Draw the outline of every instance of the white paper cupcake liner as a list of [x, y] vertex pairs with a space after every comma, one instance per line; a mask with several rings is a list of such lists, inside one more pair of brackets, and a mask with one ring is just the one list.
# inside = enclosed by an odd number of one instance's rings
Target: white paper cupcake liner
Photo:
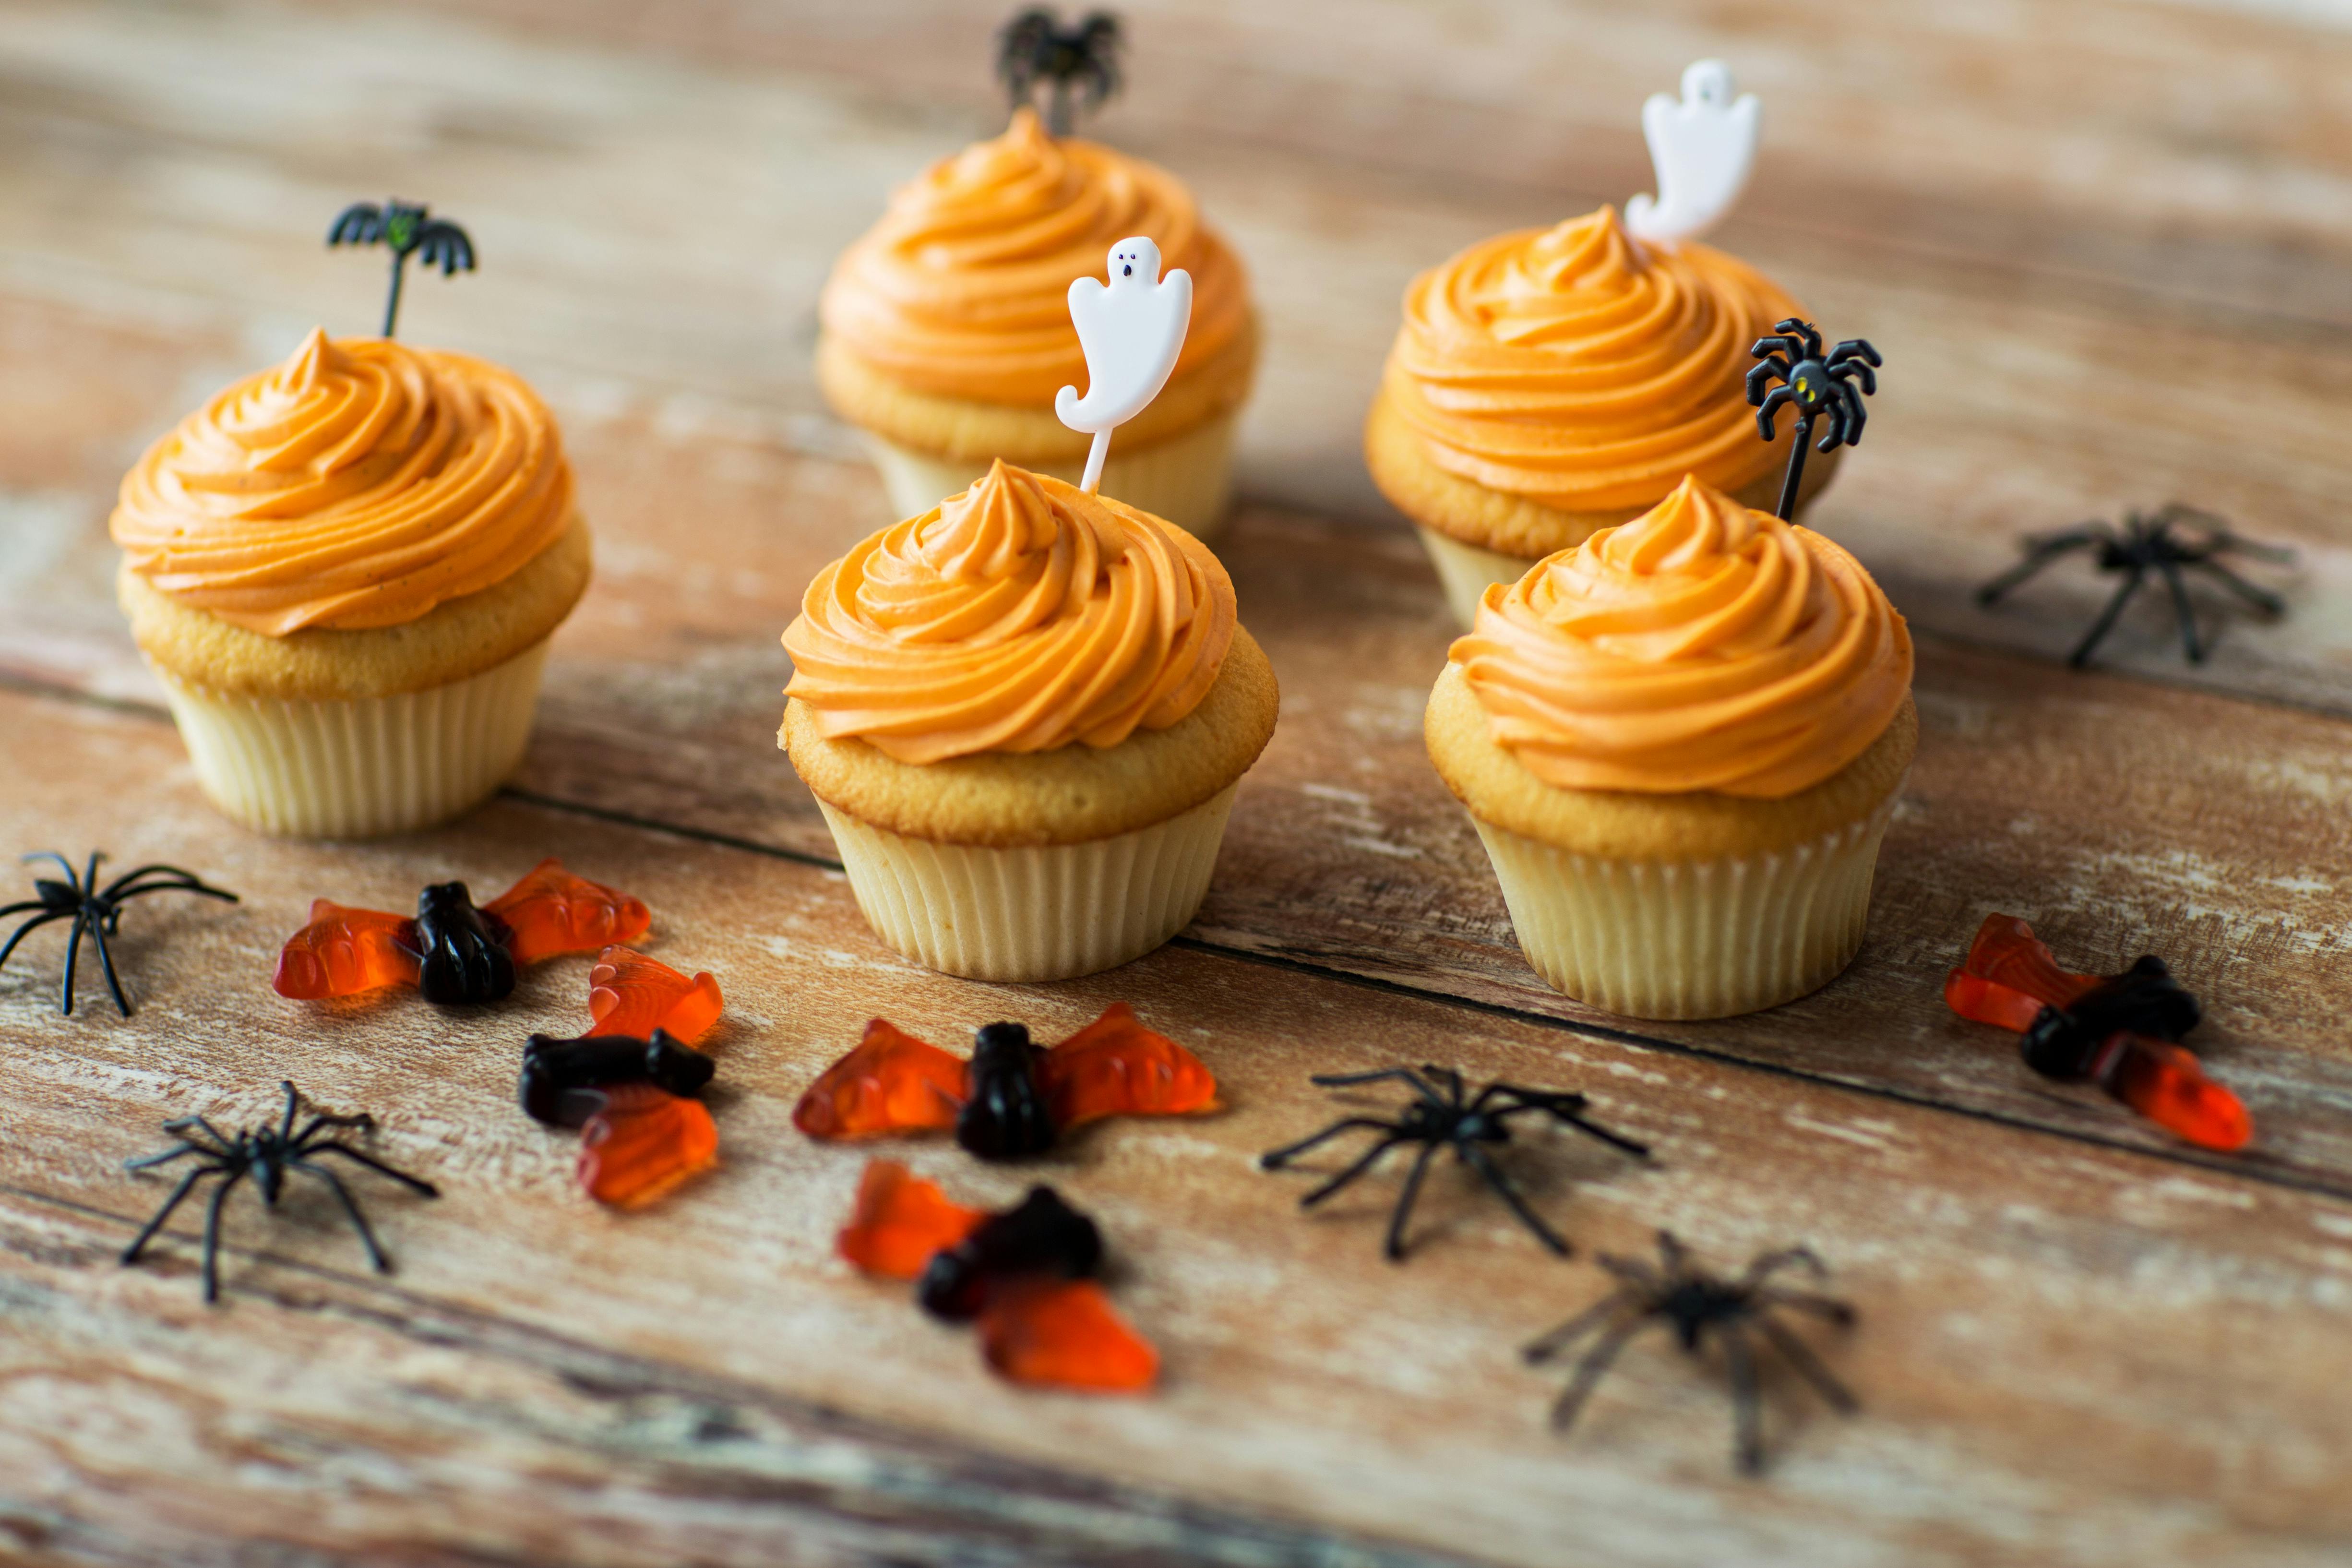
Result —
[[1638, 861], [1576, 854], [1473, 817], [1497, 874], [1518, 942], [1530, 965], [1554, 988], [1580, 1001], [1632, 1017], [1662, 1020], [1710, 1018], [1757, 1011], [1803, 996], [1828, 983], [1849, 964], [1863, 942], [1877, 853], [1901, 788], [1869, 816], [1809, 843], [1772, 854], [1686, 862]]
[[520, 763], [531, 728], [548, 644], [543, 641], [513, 658], [469, 679], [411, 693], [353, 701], [265, 699], [222, 694], [187, 683], [157, 668], [203, 790], [226, 815], [247, 827], [280, 836], [339, 838], [369, 837], [431, 826], [460, 814], [487, 797]]
[[[1222, 531], [1230, 506], [1234, 414], [1229, 410], [1176, 438], [1128, 449], [1115, 435], [1099, 488], [1101, 494], [1171, 522], [1206, 542]], [[867, 445], [887, 490], [894, 520], [919, 515], [983, 477], [991, 465], [985, 460], [942, 459], [867, 433]], [[1021, 465], [1076, 485], [1083, 477], [1083, 459], [1066, 464]]]
[[1072, 845], [1003, 848], [939, 843], [883, 830], [819, 800], [862, 911], [878, 937], [900, 953], [948, 974], [997, 982], [1038, 982], [1076, 977], [1127, 963], [1160, 946], [1191, 921], [1204, 899], [1238, 783], [1204, 803], [1164, 822], [1129, 833]]
[[1474, 629], [1477, 609], [1486, 588], [1495, 583], [1516, 584], [1538, 559], [1514, 556], [1467, 544], [1424, 525], [1414, 526], [1435, 568], [1449, 608], [1465, 630]]

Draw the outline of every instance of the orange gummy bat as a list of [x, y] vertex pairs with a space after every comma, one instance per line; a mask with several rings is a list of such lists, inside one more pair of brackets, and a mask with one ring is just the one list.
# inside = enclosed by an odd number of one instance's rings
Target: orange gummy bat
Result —
[[299, 1001], [350, 995], [394, 985], [414, 985], [436, 1005], [498, 1001], [512, 991], [517, 966], [564, 952], [591, 951], [643, 935], [651, 919], [640, 900], [570, 874], [553, 858], [543, 861], [499, 899], [478, 909], [462, 882], [438, 883], [421, 891], [415, 917], [338, 906], [321, 899], [313, 905], [310, 922], [285, 943], [272, 983], [278, 994]]
[[593, 1022], [586, 1036], [621, 1035], [647, 1039], [658, 1029], [685, 1044], [693, 1044], [713, 1026], [722, 1011], [723, 998], [719, 984], [709, 973], [698, 973], [692, 979], [662, 963], [619, 943], [604, 947], [590, 974], [590, 1009]]
[[598, 1202], [632, 1209], [649, 1204], [717, 1163], [718, 1134], [712, 1117], [700, 1101], [675, 1096], [647, 1085], [636, 1084], [607, 1089], [604, 1107], [584, 1123], [576, 1176], [579, 1186]]
[[409, 945], [415, 942], [415, 921], [405, 917], [335, 904], [323, 898], [313, 900], [308, 924], [284, 944], [272, 981], [273, 988], [284, 997], [307, 1000], [352, 995], [389, 986], [418, 984], [420, 957]]
[[2194, 1144], [2225, 1152], [2242, 1148], [2252, 1137], [2252, 1119], [2235, 1095], [2205, 1077], [2199, 1059], [2178, 1041], [2200, 1022], [2202, 1013], [2194, 996], [2174, 981], [2160, 958], [2143, 956], [2123, 973], [2104, 977], [2064, 971], [2023, 920], [1996, 913], [1982, 922], [1962, 966], [1950, 971], [1944, 988], [1947, 1004], [1959, 1016], [2019, 1032], [2027, 1065], [2053, 1079], [2094, 1081], [2112, 1097]]
[[1062, 1131], [1108, 1116], [1181, 1114], [1217, 1109], [1216, 1082], [1207, 1068], [1183, 1047], [1141, 1025], [1123, 1002], [1055, 1048], [1039, 1049], [1019, 1024], [991, 1024], [979, 1030], [970, 1061], [906, 1034], [882, 1019], [871, 1021], [859, 1046], [834, 1064], [803, 1095], [794, 1111], [794, 1124], [812, 1139], [843, 1141], [952, 1128], [961, 1146], [984, 1158], [1016, 1157], [1044, 1152]]
[[991, 1213], [952, 1205], [934, 1182], [914, 1177], [902, 1164], [876, 1160], [865, 1171], [851, 1219], [836, 1237], [841, 1255], [866, 1272], [918, 1282], [917, 1300], [926, 1312], [950, 1321], [976, 1321], [985, 1360], [992, 1369], [1013, 1382], [1098, 1392], [1139, 1392], [1156, 1380], [1159, 1353], [1119, 1318], [1094, 1277], [1100, 1268], [1102, 1246], [1095, 1223], [1041, 1185], [1013, 1208]]
[[557, 858], [546, 858], [483, 910], [504, 923], [509, 931], [505, 945], [516, 964], [529, 964], [557, 954], [591, 951], [635, 940], [650, 928], [650, 912], [642, 900], [570, 873]]

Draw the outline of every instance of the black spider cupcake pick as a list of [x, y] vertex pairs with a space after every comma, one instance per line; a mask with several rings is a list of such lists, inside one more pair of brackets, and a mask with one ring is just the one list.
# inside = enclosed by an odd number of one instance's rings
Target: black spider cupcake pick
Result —
[[208, 1303], [218, 1300], [217, 1260], [220, 1218], [229, 1191], [249, 1176], [259, 1189], [266, 1205], [274, 1210], [289, 1171], [310, 1175], [328, 1186], [360, 1237], [373, 1268], [378, 1274], [390, 1272], [391, 1265], [349, 1190], [334, 1172], [317, 1163], [318, 1155], [335, 1154], [396, 1182], [427, 1199], [440, 1195], [435, 1184], [404, 1173], [329, 1135], [342, 1129], [367, 1131], [375, 1125], [370, 1115], [315, 1113], [297, 1133], [294, 1124], [303, 1099], [289, 1080], [280, 1082], [286, 1101], [281, 1121], [226, 1136], [200, 1114], [166, 1122], [163, 1130], [176, 1136], [175, 1145], [154, 1155], [125, 1162], [125, 1168], [136, 1172], [191, 1157], [196, 1162], [122, 1253], [120, 1263], [132, 1265], [172, 1214], [204, 1178], [221, 1178], [207, 1205], [203, 1242], [203, 1290]]
[[1760, 363], [1750, 369], [1746, 379], [1747, 400], [1757, 408], [1759, 431], [1766, 441], [1775, 440], [1773, 416], [1783, 405], [1794, 408], [1797, 417], [1790, 461], [1776, 513], [1783, 521], [1792, 521], [1806, 458], [1806, 445], [1817, 416], [1829, 425], [1817, 448], [1825, 454], [1840, 445], [1859, 445], [1866, 417], [1862, 396], [1876, 392], [1874, 368], [1883, 364], [1882, 357], [1866, 340], [1844, 340], [1824, 356], [1821, 334], [1813, 324], [1791, 317], [1776, 323], [1776, 334], [1758, 340], [1750, 352]]
[[390, 283], [382, 336], [394, 338], [405, 265], [411, 255], [419, 255], [426, 267], [439, 266], [445, 276], [476, 269], [475, 251], [467, 233], [454, 222], [429, 217], [426, 205], [404, 204], [395, 198], [382, 206], [363, 201], [348, 206], [335, 220], [327, 237], [328, 246], [383, 244], [392, 253]]
[[1046, 127], [1056, 138], [1071, 133], [1075, 107], [1093, 111], [1119, 88], [1118, 53], [1123, 40], [1118, 18], [1104, 11], [1092, 12], [1076, 26], [1064, 27], [1052, 9], [1034, 6], [1016, 15], [998, 34], [997, 73], [1016, 110], [1031, 104], [1038, 82], [1051, 85]]
[[1855, 1310], [1844, 1301], [1770, 1283], [1772, 1276], [1793, 1265], [1822, 1279], [1828, 1269], [1807, 1247], [1759, 1253], [1738, 1279], [1727, 1280], [1698, 1268], [1671, 1232], [1657, 1232], [1659, 1264], [1601, 1254], [1597, 1261], [1622, 1283], [1614, 1292], [1524, 1348], [1530, 1364], [1548, 1361], [1598, 1331], [1599, 1337], [1577, 1362], [1570, 1384], [1553, 1408], [1552, 1422], [1563, 1433], [1572, 1425], [1592, 1390], [1628, 1341], [1648, 1326], [1670, 1325], [1684, 1351], [1696, 1358], [1704, 1340], [1712, 1336], [1723, 1348], [1735, 1407], [1736, 1462], [1748, 1474], [1761, 1471], [1763, 1451], [1754, 1334], [1788, 1362], [1835, 1410], [1851, 1415], [1859, 1403], [1825, 1368], [1816, 1354], [1774, 1315], [1780, 1310], [1798, 1310], [1845, 1328], [1856, 1321]]
[[1529, 1112], [1539, 1113], [1639, 1158], [1648, 1158], [1648, 1147], [1595, 1125], [1581, 1115], [1588, 1102], [1582, 1095], [1493, 1082], [1470, 1096], [1458, 1071], [1426, 1063], [1419, 1070], [1400, 1067], [1356, 1074], [1312, 1076], [1310, 1082], [1322, 1087], [1346, 1087], [1395, 1079], [1409, 1086], [1416, 1096], [1395, 1120], [1349, 1116], [1308, 1137], [1260, 1156], [1261, 1168], [1273, 1170], [1338, 1135], [1361, 1128], [1381, 1135], [1355, 1162], [1303, 1196], [1302, 1208], [1319, 1204], [1366, 1173], [1389, 1150], [1405, 1142], [1421, 1145], [1391, 1215], [1383, 1248], [1390, 1261], [1402, 1261], [1405, 1255], [1404, 1232], [1428, 1167], [1440, 1148], [1452, 1147], [1458, 1163], [1470, 1166], [1549, 1250], [1565, 1258], [1571, 1250], [1534, 1212], [1486, 1151], [1510, 1142], [1509, 1118]]
[[[2198, 630], [2184, 576], [2184, 568], [2203, 572], [2267, 617], [2277, 617], [2286, 610], [2283, 598], [2240, 577], [2216, 557], [2231, 552], [2274, 564], [2293, 563], [2293, 551], [2248, 541], [2231, 532], [2224, 518], [2179, 503], [2171, 503], [2152, 514], [2130, 512], [2121, 531], [2097, 519], [2071, 530], [2023, 538], [2024, 558], [1978, 591], [1978, 604], [1989, 607], [2060, 556], [2079, 550], [2095, 551], [2099, 572], [2122, 574], [2125, 578], [2091, 627], [2068, 657], [2071, 667], [2084, 668], [2152, 569], [2161, 574], [2171, 595], [2187, 660], [2201, 664], [2207, 650]], [[2182, 524], [2190, 531], [2174, 532]]]
[[123, 1017], [131, 1014], [110, 954], [110, 939], [117, 933], [123, 901], [144, 894], [177, 890], [236, 904], [236, 894], [207, 885], [192, 873], [168, 865], [147, 865], [121, 875], [101, 889], [96, 879], [104, 854], [92, 852], [85, 872], [78, 876], [71, 864], [54, 850], [22, 857], [25, 861], [54, 860], [63, 871], [65, 879], [35, 879], [36, 899], [0, 906], [0, 918], [31, 912], [0, 949], [0, 965], [4, 965], [24, 937], [38, 927], [62, 919], [73, 921], [62, 978], [60, 1013], [69, 1016], [73, 1010], [78, 960], [83, 936], [88, 935], [95, 945], [110, 992]]

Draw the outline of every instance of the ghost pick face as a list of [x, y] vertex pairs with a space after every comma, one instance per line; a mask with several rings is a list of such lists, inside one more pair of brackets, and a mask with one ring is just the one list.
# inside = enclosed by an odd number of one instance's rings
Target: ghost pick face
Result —
[[1139, 279], [1146, 284], [1157, 282], [1160, 277], [1160, 258], [1156, 244], [1147, 239], [1137, 237], [1121, 242], [1111, 250], [1109, 264], [1109, 279], [1114, 286], [1131, 279]]

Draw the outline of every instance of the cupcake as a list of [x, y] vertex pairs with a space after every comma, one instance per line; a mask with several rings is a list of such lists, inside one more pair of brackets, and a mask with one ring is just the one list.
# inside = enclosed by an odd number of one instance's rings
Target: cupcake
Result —
[[1483, 595], [1473, 633], [1456, 640], [1426, 710], [1425, 738], [1433, 763], [1469, 812], [1492, 859], [1525, 956], [1549, 984], [1576, 999], [1631, 1016], [1664, 1019], [1725, 1016], [1789, 1002], [1826, 984], [1850, 963], [1863, 938], [1876, 855], [1916, 745], [1906, 624], [1860, 565], [1839, 545], [1690, 479], [1636, 521], [1602, 529]]
[[1003, 982], [1063, 979], [1123, 963], [1162, 943], [1192, 920], [1204, 895], [1239, 781], [1273, 733], [1279, 701], [1269, 662], [1237, 621], [1234, 588], [1219, 560], [1185, 531], [1131, 506], [998, 460], [969, 489], [866, 539], [816, 576], [782, 642], [795, 662], [780, 742], [830, 826], [860, 908], [877, 934], [898, 952], [949, 973]]
[[1166, 172], [1088, 141], [1050, 136], [1025, 107], [1003, 134], [950, 157], [897, 193], [881, 222], [840, 256], [822, 297], [817, 378], [835, 413], [866, 432], [898, 517], [918, 514], [982, 477], [997, 458], [1075, 482], [1087, 456], [1087, 437], [1065, 427], [1053, 412], [1059, 389], [1087, 386], [1087, 367], [1065, 303], [1072, 280], [1098, 272], [1107, 247], [1131, 236], [1154, 240], [1167, 267], [1189, 272], [1194, 290], [1191, 330], [1173, 375], [1154, 405], [1125, 430], [1100, 489], [1201, 537], [1221, 525], [1229, 502], [1233, 426], [1253, 375], [1258, 343], [1244, 275], [1235, 254], [1199, 220], [1191, 195]]
[[152, 447], [123, 481], [110, 529], [124, 554], [117, 589], [140, 648], [161, 679], [204, 790], [229, 817], [267, 833], [340, 837], [371, 836], [425, 826], [459, 814], [488, 795], [520, 763], [530, 729], [548, 638], [583, 593], [591, 574], [590, 533], [574, 510], [572, 477], [550, 413], [520, 378], [479, 359], [377, 339], [331, 340], [315, 330], [285, 363], [229, 386]]
[[[1792, 436], [1785, 422], [1774, 441], [1761, 441], [1743, 391], [1755, 342], [1803, 308], [1758, 272], [1730, 256], [1692, 241], [1645, 243], [1629, 235], [1612, 206], [1581, 218], [1483, 241], [1415, 279], [1405, 295], [1402, 321], [1365, 429], [1366, 459], [1378, 488], [1417, 525], [1460, 623], [1470, 626], [1487, 585], [1517, 582], [1536, 561], [1654, 507], [1688, 474], [1752, 507], [1773, 507]], [[1837, 453], [1817, 455], [1807, 468], [1800, 505], [1830, 480]]]

